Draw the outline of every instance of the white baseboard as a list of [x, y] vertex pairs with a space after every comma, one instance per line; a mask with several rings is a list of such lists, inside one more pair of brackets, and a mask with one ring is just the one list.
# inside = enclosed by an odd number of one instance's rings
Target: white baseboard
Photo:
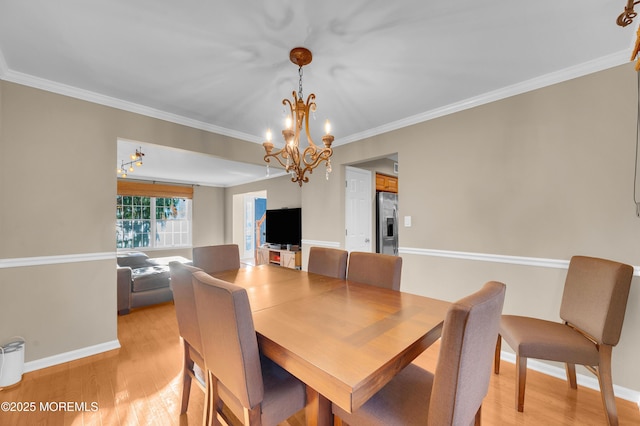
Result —
[[121, 346], [118, 340], [111, 341], [79, 349], [36, 360], [27, 362], [24, 365], [24, 373], [29, 372], [49, 367], [68, 362], [105, 352], [111, 350], [120, 348]]
[[[554, 377], [561, 379], [566, 381], [566, 372], [564, 368], [557, 367], [534, 359], [527, 359], [527, 368]], [[615, 397], [636, 403], [640, 409], [640, 392], [613, 384]], [[576, 376], [578, 384], [587, 388], [600, 391], [599, 383], [596, 377], [577, 373]], [[507, 351], [501, 351], [500, 359], [515, 364], [515, 354]]]

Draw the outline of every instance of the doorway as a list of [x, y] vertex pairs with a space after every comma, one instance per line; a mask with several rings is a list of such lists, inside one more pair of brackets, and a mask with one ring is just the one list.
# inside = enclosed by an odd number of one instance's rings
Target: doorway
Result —
[[[378, 173], [391, 177], [395, 177], [396, 187], [397, 189], [398, 169], [398, 152], [381, 157], [369, 159], [347, 166], [345, 170], [347, 185], [345, 189], [345, 224], [347, 231], [345, 238], [345, 248], [350, 251], [354, 250], [367, 251], [376, 251], [376, 229], [374, 225], [376, 214], [376, 197], [377, 191], [390, 191], [389, 189], [379, 188], [377, 179], [373, 179]], [[359, 170], [370, 173], [367, 182], [358, 182], [361, 188], [356, 188], [357, 183], [351, 179], [364, 179], [364, 173], [359, 178], [351, 175]], [[354, 196], [354, 189], [357, 193], [360, 189], [363, 193], [357, 196], [360, 200], [359, 204], [349, 198]], [[368, 226], [368, 232], [356, 228], [359, 226]], [[359, 207], [363, 212], [354, 210]], [[396, 208], [396, 224], [398, 214]], [[399, 230], [395, 228], [395, 235]], [[355, 234], [362, 234], [357, 238]], [[349, 230], [354, 228], [354, 233]]]
[[265, 243], [265, 216], [267, 204], [267, 191], [259, 191], [250, 193], [236, 194], [233, 197], [233, 243], [239, 246], [240, 255], [242, 263], [254, 264], [256, 249]]

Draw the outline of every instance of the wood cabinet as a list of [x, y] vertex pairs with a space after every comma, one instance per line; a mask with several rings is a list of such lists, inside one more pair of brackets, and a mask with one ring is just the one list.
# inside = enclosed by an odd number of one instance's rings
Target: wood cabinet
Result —
[[301, 251], [292, 251], [284, 249], [258, 248], [256, 251], [256, 262], [258, 265], [263, 264], [272, 264], [294, 269], [301, 269]]
[[384, 175], [385, 174], [376, 173], [376, 191], [380, 191], [398, 193], [398, 178], [394, 176]]

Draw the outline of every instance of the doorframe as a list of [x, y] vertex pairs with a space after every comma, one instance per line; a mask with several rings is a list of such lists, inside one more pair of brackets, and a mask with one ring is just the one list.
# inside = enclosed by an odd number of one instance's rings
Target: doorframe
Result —
[[[365, 251], [372, 252], [373, 250], [373, 242], [372, 244], [373, 237], [372, 233], [373, 225], [373, 221], [372, 217], [373, 211], [373, 207], [371, 203], [372, 197], [371, 197], [373, 185], [372, 186], [373, 175], [372, 170], [364, 169], [352, 166], [345, 166], [345, 242], [345, 248], [348, 252], [353, 251], [354, 247], [350, 246], [347, 232], [348, 218], [351, 212], [351, 207], [349, 202], [347, 202], [349, 178], [351, 173], [366, 174], [368, 175], [368, 179], [366, 179], [368, 187], [368, 194], [367, 196], [370, 201], [368, 207], [368, 223], [365, 224], [368, 230], [369, 236], [368, 249]], [[355, 247], [359, 251], [363, 251], [363, 247]]]

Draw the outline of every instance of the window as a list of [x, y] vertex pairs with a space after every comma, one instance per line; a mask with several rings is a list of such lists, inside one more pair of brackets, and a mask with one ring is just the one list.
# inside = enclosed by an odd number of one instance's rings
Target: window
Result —
[[119, 181], [116, 202], [116, 245], [117, 249], [140, 248], [165, 248], [190, 246], [192, 231], [191, 223], [192, 215], [192, 203], [193, 189], [166, 185], [147, 184]]
[[116, 224], [117, 248], [163, 248], [185, 246], [191, 246], [191, 199], [177, 198], [117, 195]]

